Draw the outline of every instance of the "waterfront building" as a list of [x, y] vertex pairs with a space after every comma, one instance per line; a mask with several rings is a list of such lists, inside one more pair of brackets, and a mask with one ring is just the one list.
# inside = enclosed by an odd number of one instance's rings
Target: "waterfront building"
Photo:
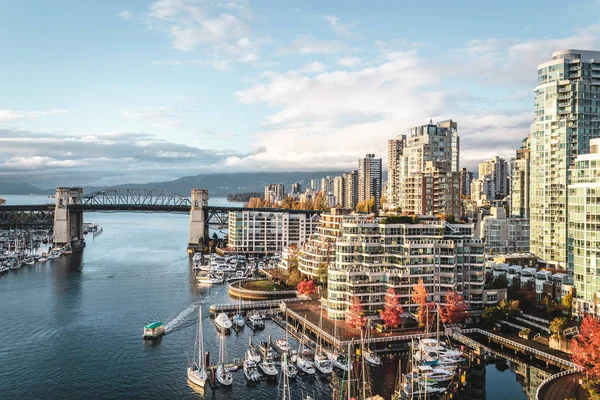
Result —
[[434, 162], [428, 161], [423, 171], [410, 174], [404, 178], [403, 187], [403, 195], [401, 204], [401, 208], [403, 212], [419, 215], [451, 214], [457, 218], [461, 217], [462, 213], [460, 186], [460, 173], [458, 172], [449, 170], [450, 164], [447, 162]]
[[461, 196], [465, 197], [469, 197], [471, 192], [471, 182], [473, 181], [474, 177], [474, 176], [473, 172], [469, 171], [465, 168], [461, 168], [460, 173], [461, 195]]
[[344, 185], [344, 200], [342, 206], [351, 210], [355, 210], [356, 206], [358, 202], [358, 170], [354, 170], [350, 173], [346, 173], [343, 175]]
[[301, 248], [298, 253], [298, 268], [301, 273], [311, 278], [315, 279], [319, 277], [319, 265], [326, 264], [328, 266], [335, 262], [335, 244], [336, 240], [341, 234], [341, 225], [344, 220], [361, 221], [365, 221], [373, 217], [372, 215], [358, 214], [352, 214], [350, 209], [345, 209], [340, 207], [330, 208], [330, 213], [321, 214], [321, 218], [315, 229], [315, 231]]
[[406, 141], [406, 135], [402, 135], [395, 139], [388, 140], [388, 164], [387, 187], [387, 198], [388, 208], [395, 208], [400, 207], [402, 176], [402, 159], [404, 146]]
[[488, 200], [493, 200], [497, 198], [503, 198], [509, 194], [509, 180], [510, 176], [509, 165], [504, 158], [496, 156], [491, 159], [479, 164], [479, 179], [487, 179], [493, 182], [494, 188], [493, 198], [488, 198]]
[[366, 314], [373, 314], [384, 307], [385, 294], [389, 287], [393, 287], [400, 298], [400, 302], [406, 309], [415, 307], [411, 298], [412, 287], [422, 278], [432, 301], [441, 302], [448, 291], [455, 290], [462, 295], [470, 308], [481, 308], [488, 304], [492, 304], [506, 297], [502, 290], [485, 291], [484, 286], [484, 241], [474, 238], [474, 224], [452, 224], [432, 218], [423, 218], [417, 223], [412, 223], [412, 217], [390, 217], [355, 220], [343, 220], [335, 246], [335, 263], [330, 265], [328, 271], [328, 297], [322, 300], [329, 317], [335, 319], [344, 319], [354, 297], [358, 297]]
[[272, 212], [246, 210], [242, 211], [229, 212], [228, 233], [228, 251], [256, 254], [271, 254], [279, 252], [293, 244], [302, 245], [314, 231], [320, 216], [306, 213]]
[[[544, 263], [561, 271], [567, 270], [568, 229], [569, 223], [568, 207], [571, 201], [568, 188], [571, 181], [571, 167], [578, 155], [589, 152], [589, 139], [600, 137], [600, 52], [568, 49], [554, 52], [551, 60], [538, 65], [538, 79], [535, 91], [535, 118], [530, 131], [530, 201], [531, 249]], [[573, 270], [568, 270], [569, 276], [573, 279]]]
[[372, 197], [375, 197], [375, 205], [376, 209], [379, 209], [380, 203], [382, 184], [382, 158], [375, 158], [375, 154], [367, 154], [364, 158], [360, 158], [358, 162], [358, 202], [368, 200]]
[[529, 221], [527, 218], [513, 217], [507, 217], [504, 207], [491, 207], [490, 211], [490, 215], [483, 217], [480, 223], [480, 228], [481, 238], [484, 239], [485, 246], [487, 254], [525, 253], [529, 253]]
[[284, 184], [270, 184], [265, 186], [264, 191], [264, 199], [269, 201], [271, 204], [275, 204], [281, 200], [285, 197]]
[[333, 189], [334, 202], [333, 206], [338, 206], [343, 207], [345, 191], [344, 193], [344, 177], [342, 176], [336, 176], [335, 178], [334, 176]]
[[529, 210], [530, 160], [529, 136], [522, 141], [521, 149], [516, 151], [516, 158], [511, 161], [511, 194], [510, 199], [511, 215], [516, 217], [529, 218]]
[[569, 222], [568, 239], [568, 259], [569, 271], [573, 271], [573, 281], [575, 289], [574, 308], [577, 314], [590, 313], [600, 316], [600, 309], [598, 305], [600, 293], [600, 173], [600, 139], [591, 139], [589, 154], [581, 154], [575, 159], [574, 166], [571, 171], [571, 182], [568, 195], [569, 200], [568, 207]]

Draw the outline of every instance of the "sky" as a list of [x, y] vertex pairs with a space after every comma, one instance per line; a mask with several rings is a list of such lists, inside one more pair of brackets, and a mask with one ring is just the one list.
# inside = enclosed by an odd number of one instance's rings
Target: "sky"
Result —
[[386, 159], [387, 140], [409, 132], [411, 127], [447, 119], [457, 121], [461, 138], [461, 165], [476, 171], [477, 163], [493, 156], [513, 157], [533, 120], [533, 93], [539, 64], [550, 59], [553, 51], [566, 48], [600, 50], [600, 1], [491, 2], [471, 1], [320, 1], [248, 0], [68, 1], [0, 0], [0, 179], [29, 182], [45, 188], [60, 185], [104, 185], [168, 180], [208, 172], [315, 170], [355, 170], [358, 158], [369, 152]]

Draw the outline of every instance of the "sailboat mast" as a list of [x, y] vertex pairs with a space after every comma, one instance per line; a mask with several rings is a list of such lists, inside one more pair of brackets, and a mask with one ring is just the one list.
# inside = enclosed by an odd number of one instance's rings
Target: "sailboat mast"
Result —
[[365, 364], [364, 345], [364, 341], [363, 332], [361, 328], [361, 351], [362, 359], [361, 366], [362, 372], [361, 370], [362, 376], [362, 399], [365, 400], [366, 398], [366, 375]]
[[203, 352], [204, 354], [203, 345], [203, 340], [202, 319], [202, 310], [201, 305], [199, 305], [198, 326], [198, 341], [199, 345], [198, 349], [199, 353], [198, 354], [199, 358], [198, 363], [199, 368], [201, 371], [204, 367], [204, 361]]

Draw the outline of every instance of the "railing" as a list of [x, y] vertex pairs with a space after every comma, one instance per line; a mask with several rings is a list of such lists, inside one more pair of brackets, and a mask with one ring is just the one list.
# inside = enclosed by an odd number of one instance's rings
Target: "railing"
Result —
[[234, 303], [214, 304], [210, 306], [210, 312], [229, 311], [234, 311], [238, 309], [245, 310], [262, 309], [267, 308], [278, 307], [282, 302], [285, 303], [305, 301], [307, 300], [303, 298], [289, 298], [287, 299], [268, 300], [260, 301], [244, 301], [240, 303], [242, 304]]
[[490, 337], [490, 338], [499, 343], [511, 346], [523, 351], [531, 353], [537, 356], [541, 356], [548, 360], [552, 361], [567, 368], [572, 369], [581, 370], [580, 366], [572, 362], [556, 356], [549, 354], [545, 352], [522, 344], [492, 333], [486, 331], [478, 328], [463, 329], [460, 333], [475, 333]]
[[551, 333], [550, 329], [546, 326], [543, 326], [530, 321], [528, 319], [520, 317], [513, 317], [517, 320], [527, 324], [535, 327], [548, 333]]
[[543, 387], [552, 381], [561, 377], [580, 372], [580, 371], [576, 369], [571, 369], [573, 370], [566, 370], [550, 376], [541, 382], [536, 391], [536, 400], [543, 400], [540, 398], [541, 392]]
[[530, 319], [541, 323], [550, 324], [550, 321], [545, 319], [534, 316], [529, 314], [521, 313], [522, 316], [528, 319]]
[[298, 291], [294, 290], [279, 291], [275, 290], [268, 291], [268, 290], [261, 291], [245, 289], [240, 286], [243, 284], [248, 282], [257, 281], [261, 281], [265, 279], [258, 279], [254, 278], [252, 279], [248, 279], [242, 280], [235, 282], [229, 283], [229, 290], [238, 294], [240, 293], [245, 294], [249, 294], [261, 296], [267, 296], [296, 295]]

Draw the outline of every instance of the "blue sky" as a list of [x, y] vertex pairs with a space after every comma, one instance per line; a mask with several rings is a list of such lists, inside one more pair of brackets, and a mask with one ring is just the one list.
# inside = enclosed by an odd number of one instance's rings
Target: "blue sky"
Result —
[[451, 117], [458, 122], [462, 140], [461, 164], [470, 168], [491, 155], [512, 156], [529, 129], [532, 116], [536, 66], [562, 47], [600, 50], [600, 1], [571, 2], [391, 1], [249, 1], [171, 0], [149, 1], [0, 1], [0, 46], [2, 53], [0, 88], [0, 179], [23, 179], [45, 186], [60, 184], [106, 184], [170, 179], [208, 171], [351, 170], [360, 155], [371, 151], [385, 158], [387, 139], [408, 131], [411, 126]]

